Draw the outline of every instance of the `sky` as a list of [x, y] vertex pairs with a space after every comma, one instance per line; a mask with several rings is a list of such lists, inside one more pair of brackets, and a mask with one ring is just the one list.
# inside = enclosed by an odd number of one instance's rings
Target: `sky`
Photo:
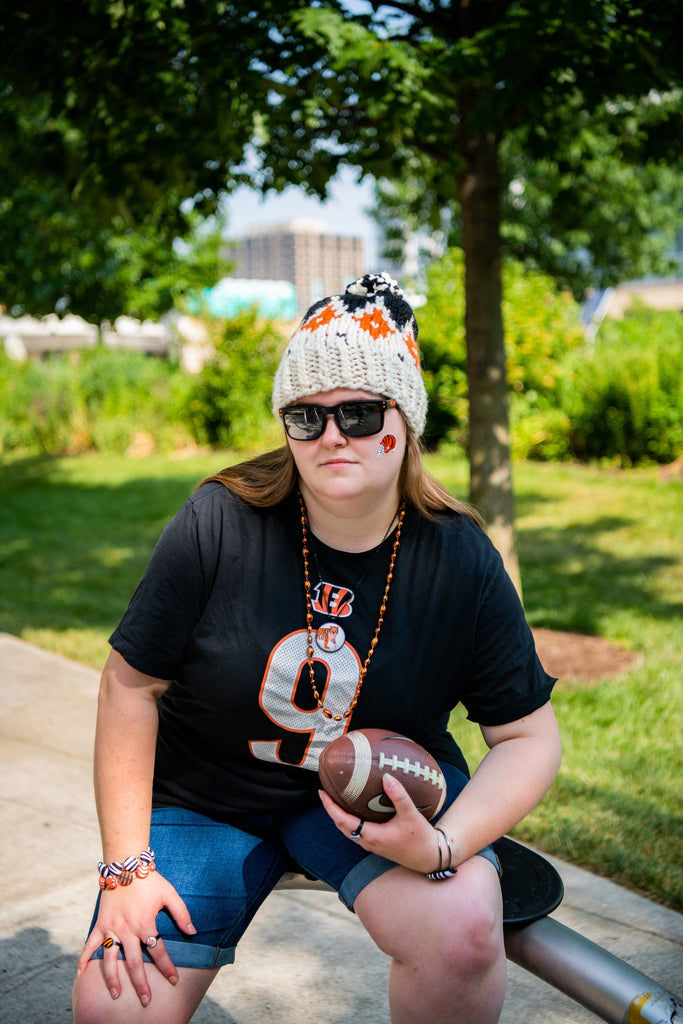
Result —
[[367, 268], [376, 267], [378, 246], [376, 226], [365, 211], [374, 204], [373, 179], [368, 176], [361, 182], [357, 181], [358, 172], [350, 168], [343, 168], [329, 187], [329, 198], [323, 203], [295, 187], [289, 187], [281, 193], [273, 193], [265, 197], [247, 188], [240, 188], [231, 194], [226, 203], [229, 236], [236, 238], [247, 234], [252, 227], [278, 223], [301, 217], [312, 217], [324, 221], [328, 230], [333, 233], [363, 237]]

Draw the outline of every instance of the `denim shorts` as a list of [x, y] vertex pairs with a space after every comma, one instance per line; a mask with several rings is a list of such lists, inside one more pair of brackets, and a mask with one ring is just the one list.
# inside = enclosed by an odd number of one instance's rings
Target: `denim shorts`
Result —
[[[320, 803], [304, 810], [249, 816], [237, 825], [221, 823], [186, 809], [168, 807], [153, 809], [150, 844], [155, 851], [157, 868], [184, 899], [198, 934], [189, 936], [178, 930], [167, 911], [159, 912], [155, 926], [176, 966], [214, 968], [234, 962], [236, 945], [259, 908], [285, 871], [292, 870], [293, 862], [305, 874], [330, 884], [350, 911], [359, 892], [376, 877], [396, 866], [392, 861], [366, 851], [339, 831]], [[447, 781], [447, 799], [441, 814], [467, 783], [466, 775], [450, 764], [440, 763]], [[479, 852], [501, 870], [496, 855], [490, 846]], [[101, 958], [104, 950], [100, 947], [91, 958]], [[90, 929], [97, 918], [99, 900]], [[151, 959], [144, 949], [145, 960]]]

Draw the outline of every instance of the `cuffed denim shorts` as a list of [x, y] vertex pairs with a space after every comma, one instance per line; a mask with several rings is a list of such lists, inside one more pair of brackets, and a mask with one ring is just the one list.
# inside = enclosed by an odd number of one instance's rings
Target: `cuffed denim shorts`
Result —
[[[340, 832], [320, 804], [304, 810], [266, 815], [256, 815], [240, 820], [240, 826], [219, 822], [187, 809], [168, 807], [153, 809], [150, 844], [155, 853], [157, 868], [184, 899], [198, 934], [189, 936], [179, 930], [166, 910], [157, 914], [156, 927], [176, 967], [216, 968], [234, 962], [236, 945], [257, 911], [285, 871], [292, 870], [292, 861], [307, 875], [330, 884], [350, 911], [359, 892], [378, 876], [396, 866], [394, 862], [368, 852]], [[468, 781], [465, 775], [451, 764], [440, 763], [447, 781], [447, 797], [442, 814]], [[500, 864], [491, 846], [479, 852], [500, 870]], [[91, 958], [102, 958], [101, 946]], [[96, 922], [99, 900], [90, 929]], [[152, 959], [143, 949], [145, 960]]]

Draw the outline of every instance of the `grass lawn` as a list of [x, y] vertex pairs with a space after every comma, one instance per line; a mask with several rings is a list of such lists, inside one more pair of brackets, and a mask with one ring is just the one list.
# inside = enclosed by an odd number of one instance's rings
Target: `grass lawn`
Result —
[[[585, 466], [524, 463], [515, 466], [518, 540], [527, 613], [531, 625], [598, 635], [643, 652], [642, 666], [625, 675], [589, 684], [562, 678], [555, 689], [554, 703], [563, 734], [564, 764], [550, 794], [516, 831], [517, 836], [683, 911], [681, 779], [683, 723], [683, 548], [679, 540], [683, 511], [682, 476], [664, 478], [657, 469], [618, 471]], [[98, 668], [108, 652], [107, 637], [117, 622], [162, 527], [200, 479], [228, 462], [219, 452], [188, 456], [152, 456], [142, 459], [103, 455], [59, 459], [13, 458], [0, 462], [0, 629]], [[456, 495], [467, 496], [467, 464], [430, 455], [428, 466]], [[456, 712], [452, 727], [473, 765], [483, 752], [479, 731]]]

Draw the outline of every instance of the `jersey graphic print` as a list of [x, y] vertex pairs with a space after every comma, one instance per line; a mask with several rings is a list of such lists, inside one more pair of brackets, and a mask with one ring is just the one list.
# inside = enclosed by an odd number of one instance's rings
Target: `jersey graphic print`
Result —
[[[262, 710], [283, 732], [282, 739], [264, 741], [252, 740], [249, 744], [253, 757], [263, 760], [289, 764], [317, 771], [320, 752], [331, 741], [344, 733], [350, 724], [350, 717], [337, 722], [327, 717], [316, 707], [301, 707], [297, 702], [297, 693], [310, 687], [307, 653], [308, 637], [306, 629], [301, 629], [286, 636], [273, 647], [261, 684], [259, 703]], [[337, 621], [328, 621], [313, 629], [314, 647], [313, 660], [317, 687], [324, 705], [335, 715], [344, 715], [354, 697], [362, 664], [354, 647], [346, 641], [344, 630]], [[314, 610], [335, 619], [348, 618], [353, 612], [353, 590], [321, 581], [313, 588], [311, 604]]]
[[351, 615], [353, 610], [352, 605], [354, 598], [354, 592], [344, 587], [321, 581], [313, 587], [311, 600], [312, 610], [334, 617], [345, 618]]

